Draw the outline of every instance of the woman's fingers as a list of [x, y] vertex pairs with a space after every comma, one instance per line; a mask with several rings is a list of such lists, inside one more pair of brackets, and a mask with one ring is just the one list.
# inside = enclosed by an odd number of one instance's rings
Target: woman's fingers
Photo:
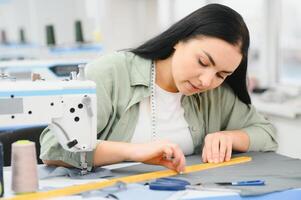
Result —
[[220, 138], [218, 137], [213, 136], [211, 149], [212, 149], [212, 159], [214, 163], [218, 163], [219, 162], [220, 152], [220, 146], [219, 148], [220, 142]]
[[160, 164], [161, 165], [169, 169], [177, 171], [176, 170], [176, 169], [172, 162], [168, 160], [162, 160]]
[[220, 133], [211, 133], [213, 134], [208, 134], [205, 139], [205, 144], [203, 149], [202, 156], [203, 162], [207, 162], [212, 163], [212, 162], [217, 163], [221, 162], [228, 161], [231, 159], [232, 149], [232, 144], [231, 137], [230, 139], [227, 135]]
[[177, 144], [173, 144], [172, 146], [171, 144], [171, 148], [173, 151], [173, 156], [174, 154], [172, 161], [172, 162], [174, 166], [176, 171], [180, 173], [180, 172], [184, 171], [185, 165], [185, 157], [182, 151]]
[[207, 135], [205, 139], [205, 147], [203, 148], [206, 148], [206, 156], [209, 163], [213, 162], [212, 161], [212, 139], [211, 135]]
[[225, 160], [227, 148], [228, 148], [228, 142], [226, 138], [225, 137], [221, 137], [223, 138], [220, 138], [219, 143], [219, 155], [218, 160], [219, 162], [223, 162]]
[[185, 167], [185, 157], [182, 151], [177, 144], [170, 144], [165, 147], [164, 152], [163, 159], [164, 157], [164, 166], [168, 167], [170, 169], [177, 170], [175, 171], [180, 172], [184, 171]]
[[160, 140], [158, 141], [154, 141], [154, 142], [135, 145], [136, 149], [140, 149], [139, 150], [138, 156], [134, 156], [132, 160], [143, 162], [149, 164], [161, 165], [178, 172], [181, 172], [185, 170], [185, 157], [182, 151], [178, 145], [164, 140]]
[[181, 158], [179, 165], [177, 169], [177, 170], [179, 173], [184, 172], [185, 172], [185, 170], [186, 160], [184, 154]]
[[204, 145], [202, 152], [202, 161], [204, 162], [208, 162], [206, 151], [206, 149]]
[[173, 151], [171, 147], [169, 146], [165, 146], [163, 151], [164, 153], [163, 152], [163, 157], [164, 159], [169, 161], [172, 160], [173, 156]]
[[232, 142], [233, 141], [229, 142], [227, 148], [225, 161], [229, 161], [231, 159], [232, 153]]
[[176, 159], [175, 164], [177, 166], [176, 171], [180, 173], [180, 172], [184, 172], [185, 168], [185, 163], [186, 163], [184, 154], [183, 153], [181, 149], [180, 149], [177, 145], [175, 150], [176, 156], [175, 155]]

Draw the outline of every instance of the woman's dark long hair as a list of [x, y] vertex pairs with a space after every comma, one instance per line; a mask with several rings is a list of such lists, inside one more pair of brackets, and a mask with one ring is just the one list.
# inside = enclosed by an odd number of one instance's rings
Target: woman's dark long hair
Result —
[[170, 28], [136, 48], [129, 50], [139, 56], [147, 59], [156, 60], [162, 60], [167, 58], [173, 54], [175, 45], [180, 41], [184, 41], [201, 36], [208, 36], [221, 39], [233, 45], [239, 46], [242, 54], [242, 60], [240, 64], [233, 74], [227, 77], [225, 81], [232, 89], [239, 99], [247, 105], [251, 104], [249, 93], [248, 93], [246, 80], [248, 56], [249, 42], [249, 31], [241, 15], [232, 9], [226, 6], [218, 4], [209, 4], [195, 11], [170, 27]]

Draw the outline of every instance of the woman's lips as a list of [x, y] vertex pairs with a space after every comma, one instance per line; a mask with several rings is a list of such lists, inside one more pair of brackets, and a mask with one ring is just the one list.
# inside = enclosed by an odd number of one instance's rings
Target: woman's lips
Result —
[[188, 82], [193, 90], [197, 90], [197, 91], [201, 89], [195, 86], [189, 81]]
[[188, 85], [188, 87], [189, 91], [195, 93], [193, 92], [197, 92], [201, 90], [195, 86], [189, 81], [187, 81]]

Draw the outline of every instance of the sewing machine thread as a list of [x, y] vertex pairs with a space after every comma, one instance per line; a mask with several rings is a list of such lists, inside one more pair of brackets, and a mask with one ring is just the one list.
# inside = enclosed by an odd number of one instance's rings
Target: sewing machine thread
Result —
[[12, 174], [12, 190], [16, 193], [21, 193], [34, 192], [38, 190], [38, 180], [37, 165], [36, 154], [35, 143], [27, 140], [19, 140], [21, 141], [14, 142], [12, 145], [12, 154], [11, 158]]

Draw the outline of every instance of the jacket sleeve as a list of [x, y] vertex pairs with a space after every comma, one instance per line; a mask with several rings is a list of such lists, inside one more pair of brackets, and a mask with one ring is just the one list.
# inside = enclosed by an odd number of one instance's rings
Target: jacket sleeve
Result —
[[110, 120], [114, 117], [112, 116], [113, 110], [113, 104], [112, 100], [113, 96], [113, 88], [114, 82], [113, 84], [114, 77], [113, 77], [115, 73], [111, 71], [114, 70], [114, 57], [108, 55], [103, 57], [100, 59], [96, 60], [88, 65], [87, 66], [85, 71], [86, 73], [86, 78], [95, 82], [96, 84], [97, 106], [97, 132], [102, 133], [106, 127], [110, 127], [113, 120]]
[[238, 98], [233, 92], [229, 86], [225, 86], [221, 96], [222, 102], [222, 110], [221, 108], [222, 115], [222, 119], [224, 130], [241, 130], [247, 133], [250, 139], [250, 145], [248, 151], [275, 151], [278, 146], [276, 139], [276, 130], [274, 126], [266, 119], [262, 115], [258, 113], [253, 105], [247, 105], [240, 100]]

